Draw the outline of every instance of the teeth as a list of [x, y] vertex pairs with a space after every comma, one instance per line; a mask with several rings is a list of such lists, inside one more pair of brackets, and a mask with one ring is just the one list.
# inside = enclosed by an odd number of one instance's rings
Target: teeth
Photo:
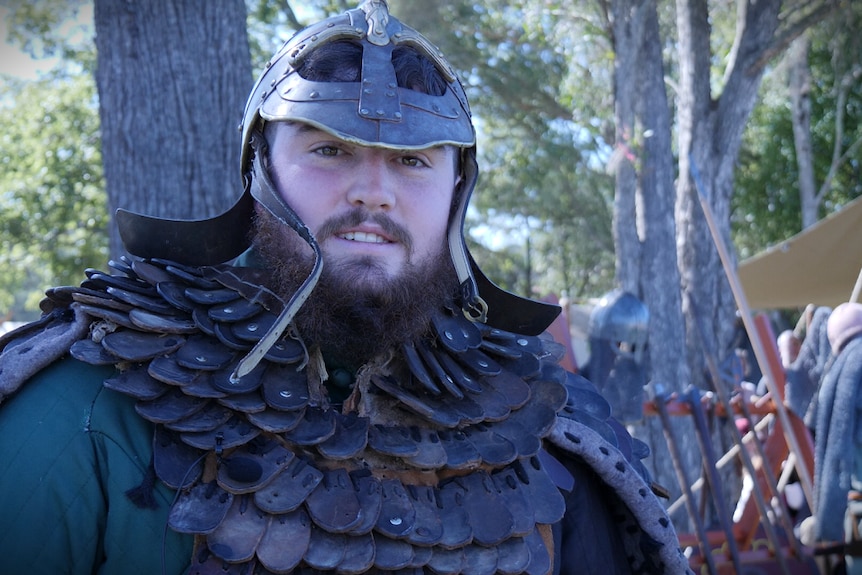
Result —
[[353, 241], [369, 243], [386, 243], [386, 240], [382, 237], [376, 234], [363, 232], [349, 232], [339, 236], [343, 239]]

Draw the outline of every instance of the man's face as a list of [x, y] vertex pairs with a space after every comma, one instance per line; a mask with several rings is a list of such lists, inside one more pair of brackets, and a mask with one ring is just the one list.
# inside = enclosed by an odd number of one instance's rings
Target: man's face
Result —
[[419, 267], [439, 256], [444, 247], [453, 193], [457, 180], [453, 147], [437, 147], [420, 150], [393, 150], [367, 147], [347, 142], [304, 124], [280, 122], [270, 137], [270, 173], [277, 190], [316, 237], [324, 254], [325, 266], [331, 271], [346, 270], [355, 281], [370, 287], [396, 278], [409, 267]]

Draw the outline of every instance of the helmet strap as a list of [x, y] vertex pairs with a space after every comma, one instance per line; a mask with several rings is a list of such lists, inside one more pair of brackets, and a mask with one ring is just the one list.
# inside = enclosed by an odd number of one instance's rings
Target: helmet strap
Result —
[[316, 240], [307, 227], [274, 188], [267, 169], [263, 165], [263, 159], [266, 155], [266, 145], [261, 135], [256, 133], [252, 136], [251, 145], [254, 151], [252, 173], [248, 177], [248, 184], [251, 195], [278, 220], [292, 229], [311, 247], [314, 253], [314, 263], [310, 273], [291, 298], [268, 331], [239, 363], [230, 377], [232, 382], [236, 382], [254, 369], [277, 342], [315, 287], [321, 275], [323, 264], [322, 253]]
[[478, 170], [475, 159], [468, 153], [463, 153], [461, 160], [463, 176], [460, 183], [461, 189], [461, 195], [452, 215], [448, 233], [448, 241], [451, 258], [459, 281], [459, 289], [460, 305], [465, 316], [472, 321], [486, 323], [487, 319], [488, 305], [480, 296], [478, 287], [472, 271], [464, 237], [464, 226], [469, 198], [477, 180]]

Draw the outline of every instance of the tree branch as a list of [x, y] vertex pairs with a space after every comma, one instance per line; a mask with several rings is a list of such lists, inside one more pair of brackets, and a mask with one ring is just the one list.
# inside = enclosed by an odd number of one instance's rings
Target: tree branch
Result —
[[287, 0], [278, 0], [277, 4], [281, 10], [284, 14], [291, 27], [296, 30], [299, 30], [305, 27], [305, 25], [299, 22], [294, 11]]
[[754, 74], [759, 72], [775, 57], [783, 53], [793, 41], [808, 29], [819, 23], [841, 7], [845, 0], [826, 0], [798, 20], [778, 31], [770, 44], [763, 53], [748, 69], [748, 73]]

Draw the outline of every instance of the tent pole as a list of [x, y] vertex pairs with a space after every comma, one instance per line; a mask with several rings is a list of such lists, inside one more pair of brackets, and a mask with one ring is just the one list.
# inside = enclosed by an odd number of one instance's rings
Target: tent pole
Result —
[[860, 291], [862, 291], [862, 268], [861, 268], [858, 276], [852, 293], [850, 297], [849, 302], [859, 302]]
[[777, 387], [777, 378], [772, 371], [773, 366], [768, 360], [758, 331], [756, 327], [743, 289], [735, 270], [726, 246], [717, 226], [710, 206], [705, 194], [693, 156], [690, 161], [690, 173], [695, 185], [695, 189], [710, 232], [717, 250], [740, 314], [752, 345], [755, 357], [764, 372], [766, 385], [772, 396], [778, 418], [782, 425], [786, 443], [790, 451], [795, 454], [798, 463], [797, 474], [812, 513], [815, 509], [812, 477], [805, 460], [781, 394]]

